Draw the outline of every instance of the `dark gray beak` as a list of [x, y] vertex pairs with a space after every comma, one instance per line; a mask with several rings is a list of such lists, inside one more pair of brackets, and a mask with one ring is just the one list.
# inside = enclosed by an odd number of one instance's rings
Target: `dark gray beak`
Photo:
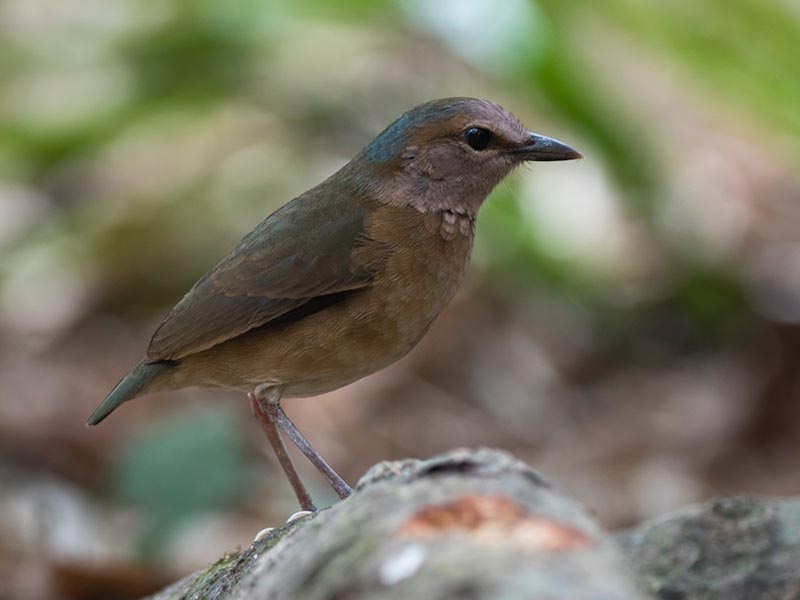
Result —
[[527, 161], [555, 161], [581, 159], [583, 155], [571, 147], [555, 139], [529, 132], [528, 143], [516, 149], [515, 153], [519, 154], [521, 159]]

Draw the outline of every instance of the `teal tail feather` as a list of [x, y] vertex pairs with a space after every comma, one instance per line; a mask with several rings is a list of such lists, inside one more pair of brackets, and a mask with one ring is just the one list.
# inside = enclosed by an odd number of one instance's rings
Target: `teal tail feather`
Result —
[[154, 363], [141, 363], [136, 367], [118, 383], [99, 406], [90, 416], [87, 421], [87, 425], [93, 426], [98, 424], [123, 403], [138, 396], [145, 386], [157, 377], [172, 368], [175, 363], [170, 361], [163, 361]]

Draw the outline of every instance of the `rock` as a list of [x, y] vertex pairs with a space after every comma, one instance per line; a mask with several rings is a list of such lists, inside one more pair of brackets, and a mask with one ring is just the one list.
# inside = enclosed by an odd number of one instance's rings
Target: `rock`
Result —
[[669, 515], [648, 521], [631, 531], [619, 536], [631, 566], [639, 575], [645, 587], [659, 598], [666, 600], [800, 600], [800, 499], [781, 500], [750, 497], [734, 497], [687, 507]]
[[446, 600], [457, 599], [642, 600], [648, 596], [637, 589], [633, 574], [628, 569], [616, 543], [578, 503], [554, 490], [537, 472], [503, 452], [483, 449], [454, 451], [426, 461], [409, 460], [376, 465], [364, 476], [350, 498], [314, 515], [285, 524], [240, 553], [228, 555], [204, 571], [188, 577], [152, 597], [160, 600], [185, 599], [242, 599], [249, 598], [321, 600], [375, 599]]

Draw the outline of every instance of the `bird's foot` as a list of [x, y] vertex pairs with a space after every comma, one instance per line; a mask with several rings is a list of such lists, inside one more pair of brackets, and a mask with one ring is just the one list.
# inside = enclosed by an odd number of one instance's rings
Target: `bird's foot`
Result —
[[[286, 524], [308, 517], [310, 515], [314, 514], [314, 511], [302, 510], [294, 513], [287, 518]], [[269, 536], [275, 529], [274, 527], [267, 527], [258, 531], [253, 541], [257, 542]]]
[[314, 511], [306, 510], [302, 510], [296, 512], [289, 516], [286, 522], [287, 524], [299, 519], [305, 518], [309, 515], [314, 514]]
[[269, 535], [274, 531], [275, 527], [267, 527], [258, 531], [254, 539], [254, 543], [259, 541], [263, 539]]

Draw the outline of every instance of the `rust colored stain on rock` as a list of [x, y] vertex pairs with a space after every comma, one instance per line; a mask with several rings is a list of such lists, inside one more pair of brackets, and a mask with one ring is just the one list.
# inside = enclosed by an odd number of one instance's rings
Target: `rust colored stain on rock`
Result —
[[517, 503], [502, 495], [466, 495], [450, 503], [426, 507], [416, 513], [400, 526], [397, 532], [398, 536], [427, 539], [433, 539], [454, 533], [467, 535], [474, 542], [489, 545], [512, 544], [539, 551], [563, 551], [580, 549], [591, 545], [591, 538], [580, 530], [530, 513]]

